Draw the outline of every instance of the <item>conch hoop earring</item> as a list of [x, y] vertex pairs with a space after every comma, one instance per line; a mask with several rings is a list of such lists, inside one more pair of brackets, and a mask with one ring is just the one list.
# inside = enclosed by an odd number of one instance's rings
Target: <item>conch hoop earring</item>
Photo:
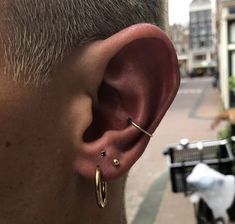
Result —
[[107, 203], [107, 182], [102, 180], [101, 177], [102, 179], [101, 175], [102, 177], [101, 171], [99, 167], [97, 167], [96, 172], [96, 178], [95, 182], [96, 190], [96, 195], [97, 203], [100, 208], [105, 208], [105, 207]]
[[134, 122], [133, 122], [131, 118], [128, 118], [128, 122], [133, 126], [146, 135], [151, 138], [152, 137], [154, 136], [142, 128]]

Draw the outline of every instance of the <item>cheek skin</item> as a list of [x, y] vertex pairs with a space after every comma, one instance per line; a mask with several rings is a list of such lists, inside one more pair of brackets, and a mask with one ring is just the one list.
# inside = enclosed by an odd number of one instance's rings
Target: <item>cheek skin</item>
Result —
[[[60, 135], [62, 135], [64, 131], [59, 121], [61, 116], [60, 109], [57, 105], [49, 105], [45, 100], [32, 97], [32, 101], [25, 98], [18, 98], [16, 103], [13, 100], [5, 101], [4, 106], [0, 108], [1, 117], [0, 118], [1, 127], [0, 136], [0, 180], [4, 180], [0, 187], [5, 189], [5, 191], [11, 191], [16, 193], [35, 177], [35, 173], [45, 165], [44, 163], [48, 162], [49, 158], [53, 161], [61, 152], [60, 145], [62, 145], [64, 140], [61, 141]], [[11, 196], [5, 192], [4, 196]], [[4, 192], [2, 188], [0, 192]]]
[[[12, 210], [12, 214], [18, 211], [20, 214], [31, 213], [35, 213], [39, 206], [43, 215], [49, 212], [48, 207], [46, 209], [44, 204], [49, 204], [51, 209], [56, 208], [57, 200], [61, 200], [64, 198], [57, 195], [65, 191], [70, 182], [75, 179], [76, 175], [73, 169], [73, 163], [75, 151], [79, 148], [79, 142], [74, 141], [82, 138], [78, 123], [84, 113], [83, 109], [80, 112], [78, 108], [84, 108], [83, 101], [78, 98], [77, 104], [72, 104], [70, 99], [74, 98], [66, 95], [66, 91], [57, 90], [53, 89], [53, 91], [42, 91], [38, 93], [30, 92], [16, 92], [18, 91], [5, 92], [5, 97], [0, 93], [0, 178], [0, 214], [11, 214], [8, 212]], [[89, 124], [89, 115], [85, 122]], [[81, 103], [81, 107], [75, 105]], [[33, 205], [36, 200], [37, 205]], [[71, 110], [66, 109], [71, 108]]]

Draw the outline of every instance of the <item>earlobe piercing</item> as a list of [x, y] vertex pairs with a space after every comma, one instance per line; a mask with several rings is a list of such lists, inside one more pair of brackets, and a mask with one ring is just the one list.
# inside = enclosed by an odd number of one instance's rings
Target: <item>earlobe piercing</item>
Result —
[[154, 136], [142, 128], [134, 122], [133, 122], [131, 118], [128, 118], [128, 122], [134, 127], [149, 137], [153, 137]]
[[117, 159], [113, 159], [113, 164], [115, 167], [119, 167], [120, 165], [120, 161]]
[[105, 157], [106, 155], [106, 151], [104, 150], [102, 151], [101, 152], [101, 157]]

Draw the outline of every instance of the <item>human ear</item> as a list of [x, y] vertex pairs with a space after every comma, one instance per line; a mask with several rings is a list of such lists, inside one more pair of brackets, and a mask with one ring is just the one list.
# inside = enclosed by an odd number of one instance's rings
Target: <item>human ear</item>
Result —
[[[86, 177], [93, 179], [98, 165], [102, 171], [104, 179], [111, 180], [119, 177], [125, 174], [143, 153], [150, 139], [148, 135], [145, 134], [128, 122], [129, 118], [149, 133], [153, 133], [157, 127], [173, 100], [179, 87], [179, 76], [178, 63], [175, 51], [173, 45], [164, 32], [155, 26], [147, 24], [137, 24], [111, 36], [105, 40], [97, 41], [87, 47], [87, 55], [86, 66], [83, 66], [83, 72], [91, 82], [86, 85], [90, 87], [92, 98], [92, 120], [89, 126], [84, 129], [83, 138], [80, 149], [78, 150], [74, 166], [77, 172]], [[113, 164], [115, 158], [121, 163], [118, 167]]]

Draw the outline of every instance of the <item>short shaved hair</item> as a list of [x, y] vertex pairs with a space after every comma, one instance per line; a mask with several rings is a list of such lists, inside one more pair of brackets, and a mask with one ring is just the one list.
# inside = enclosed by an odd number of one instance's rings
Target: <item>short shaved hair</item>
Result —
[[139, 23], [146, 22], [158, 25], [159, 27], [163, 27], [164, 21], [164, 5], [163, 0], [6, 0], [7, 4], [1, 15], [1, 19], [3, 22], [4, 29], [0, 29], [1, 43], [4, 48], [4, 55], [6, 67], [6, 74], [12, 74], [15, 81], [22, 81], [27, 84], [32, 82], [37, 84], [47, 82], [54, 67], [63, 60], [65, 56], [69, 54], [76, 48], [92, 40], [103, 39], [131, 25]]

